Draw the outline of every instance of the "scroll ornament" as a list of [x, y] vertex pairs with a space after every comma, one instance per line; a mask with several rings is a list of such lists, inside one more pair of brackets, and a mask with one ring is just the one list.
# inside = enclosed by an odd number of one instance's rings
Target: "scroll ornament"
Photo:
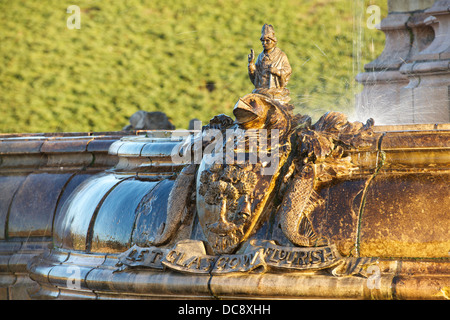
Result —
[[347, 258], [341, 256], [334, 245], [318, 247], [296, 247], [280, 246], [271, 240], [251, 240], [243, 252], [238, 254], [208, 255], [203, 241], [195, 240], [181, 240], [173, 248], [143, 247], [135, 245], [123, 253], [119, 255], [116, 272], [120, 272], [132, 268], [147, 268], [159, 270], [171, 270], [188, 274], [200, 274], [218, 276], [241, 273], [290, 272], [328, 270], [335, 276], [365, 275], [366, 266], [376, 263], [376, 258]]

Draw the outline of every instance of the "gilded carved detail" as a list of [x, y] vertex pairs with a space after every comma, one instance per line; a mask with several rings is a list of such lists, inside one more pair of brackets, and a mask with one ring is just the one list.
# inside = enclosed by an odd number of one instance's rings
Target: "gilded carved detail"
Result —
[[[337, 112], [328, 112], [312, 126], [310, 117], [292, 114], [293, 106], [288, 103], [288, 91], [285, 87], [290, 75], [290, 66], [284, 53], [276, 51], [276, 40], [272, 26], [264, 25], [261, 39], [264, 49], [255, 65], [253, 53], [249, 56], [249, 77], [255, 85], [254, 92], [238, 99], [233, 112], [235, 120], [225, 115], [215, 116], [194, 139], [180, 143], [180, 150], [185, 153], [202, 154], [200, 159], [194, 155], [193, 160], [178, 174], [169, 197], [166, 222], [162, 224], [160, 235], [147, 241], [148, 248], [133, 247], [122, 255], [120, 261], [121, 266], [144, 266], [156, 268], [166, 268], [191, 273], [226, 274], [230, 272], [264, 272], [268, 270], [316, 270], [334, 267], [334, 275], [347, 275], [360, 272], [365, 264], [374, 262], [342, 257], [330, 240], [315, 231], [311, 222], [311, 215], [324, 201], [317, 192], [318, 184], [352, 172], [358, 168], [351, 160], [349, 152], [355, 149], [371, 148], [376, 142], [373, 130], [373, 120], [369, 119], [366, 124], [348, 121], [344, 114]], [[278, 215], [281, 230], [293, 246], [280, 246], [271, 239], [256, 241], [250, 238], [272, 214]], [[177, 230], [184, 221], [192, 221], [195, 214], [206, 241], [187, 239], [173, 243]], [[276, 52], [281, 60], [271, 66], [270, 59], [276, 59]], [[273, 204], [275, 198], [282, 200], [277, 206]]]
[[252, 166], [225, 165], [214, 164], [210, 169], [201, 172], [198, 193], [203, 196], [206, 204], [219, 207], [219, 218], [216, 222], [208, 224], [205, 227], [212, 246], [215, 253], [223, 253], [233, 251], [240, 244], [240, 240], [244, 235], [246, 226], [252, 218], [251, 202], [253, 197], [252, 193], [256, 186], [257, 180], [257, 175], [251, 170]]

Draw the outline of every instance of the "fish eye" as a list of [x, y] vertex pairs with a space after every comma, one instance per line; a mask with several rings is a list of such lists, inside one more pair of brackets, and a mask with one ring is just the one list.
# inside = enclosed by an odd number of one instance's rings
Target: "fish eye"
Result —
[[246, 212], [241, 211], [238, 213], [239, 217], [246, 219], [251, 216], [250, 215], [250, 214]]

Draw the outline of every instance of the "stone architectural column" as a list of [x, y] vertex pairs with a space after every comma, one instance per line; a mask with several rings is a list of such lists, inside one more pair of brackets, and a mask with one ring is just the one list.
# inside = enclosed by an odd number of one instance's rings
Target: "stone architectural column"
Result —
[[414, 123], [450, 123], [450, 0], [440, 0], [435, 2], [431, 8], [425, 10], [426, 18], [423, 23], [432, 27], [435, 33], [435, 37], [432, 43], [425, 49], [413, 55], [408, 63], [406, 63], [400, 68], [400, 72], [408, 77], [410, 81], [407, 87], [403, 88], [403, 95], [405, 103], [412, 112]]
[[388, 16], [381, 21], [380, 28], [386, 35], [385, 49], [377, 59], [364, 66], [365, 72], [357, 75], [356, 80], [364, 85], [364, 89], [356, 98], [356, 110], [358, 119], [366, 119], [371, 117], [375, 119], [376, 124], [400, 124], [417, 123], [413, 114], [411, 102], [404, 99], [409, 95], [402, 90], [412, 81], [407, 74], [400, 72], [401, 67], [418, 53], [426, 48], [434, 38], [433, 28], [424, 22], [429, 17], [423, 12], [433, 4], [433, 0], [404, 1], [400, 0], [388, 0]]

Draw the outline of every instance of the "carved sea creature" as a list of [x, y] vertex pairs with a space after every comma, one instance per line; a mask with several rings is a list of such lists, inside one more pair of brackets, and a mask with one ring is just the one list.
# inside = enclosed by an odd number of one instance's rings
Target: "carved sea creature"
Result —
[[280, 226], [283, 232], [292, 243], [299, 246], [320, 246], [329, 244], [327, 239], [316, 234], [312, 227], [308, 217], [312, 210], [323, 203], [323, 200], [314, 189], [314, 181], [315, 179], [314, 168], [312, 164], [308, 164], [303, 167], [301, 172], [295, 176], [286, 192], [279, 210], [280, 222]]
[[165, 244], [172, 239], [182, 223], [186, 220], [191, 213], [189, 209], [189, 204], [195, 183], [197, 164], [190, 164], [183, 168], [175, 181], [174, 185], [169, 195], [166, 222], [161, 224], [159, 228], [160, 232], [155, 238], [148, 240], [148, 245], [157, 246]]
[[295, 175], [285, 194], [279, 210], [280, 220], [280, 226], [283, 232], [292, 243], [299, 246], [322, 246], [328, 244], [328, 240], [314, 232], [309, 216], [313, 210], [325, 201], [315, 191], [315, 181], [328, 181], [340, 175], [348, 174], [358, 168], [351, 163], [351, 157], [347, 155], [347, 150], [352, 148], [370, 146], [375, 138], [373, 134], [373, 120], [369, 119], [365, 125], [360, 122], [349, 122], [344, 114], [337, 112], [328, 112], [317, 121], [311, 128], [307, 128], [298, 132], [300, 147], [296, 166], [301, 170]]

